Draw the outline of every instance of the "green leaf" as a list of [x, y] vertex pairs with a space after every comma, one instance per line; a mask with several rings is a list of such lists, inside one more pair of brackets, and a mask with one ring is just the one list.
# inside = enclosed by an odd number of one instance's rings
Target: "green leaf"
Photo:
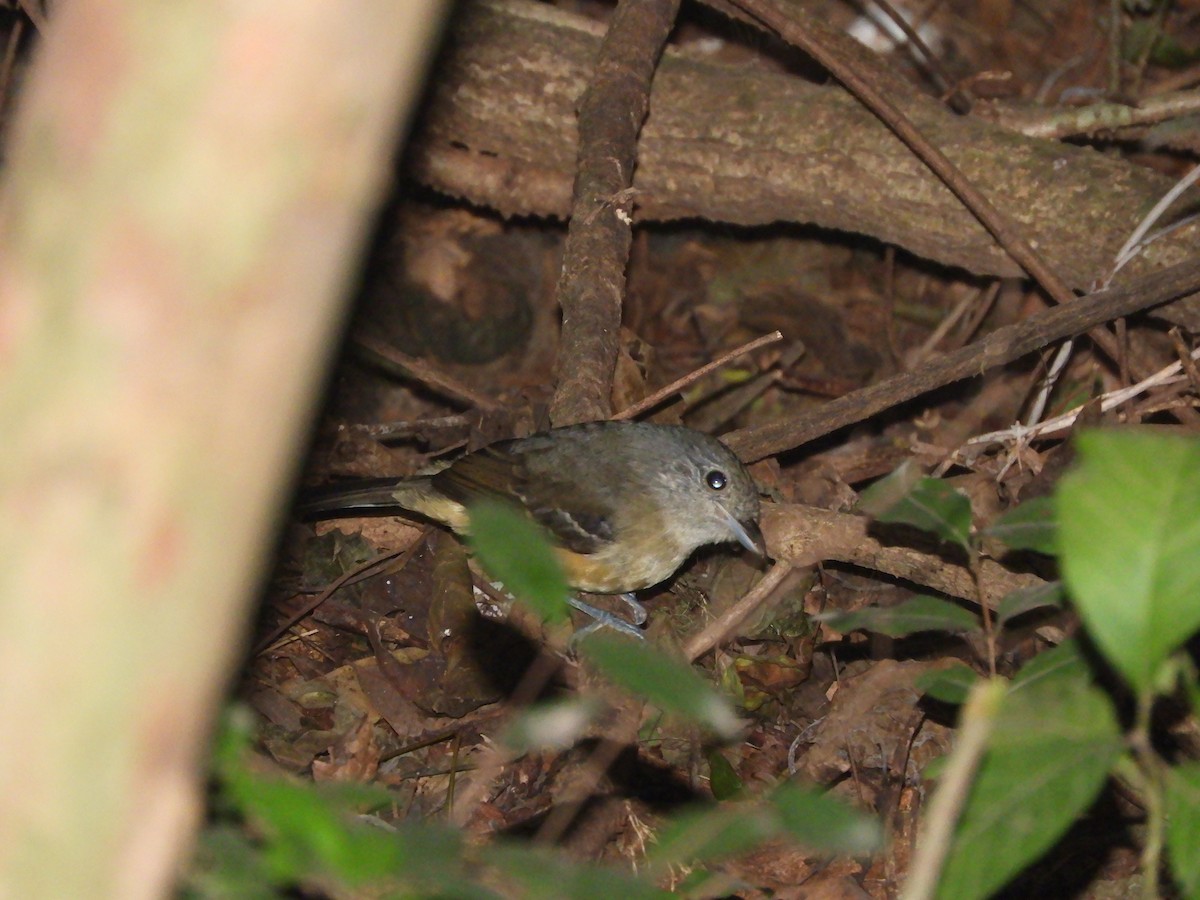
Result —
[[1062, 608], [1063, 592], [1061, 582], [1053, 581], [1044, 584], [1016, 590], [1006, 595], [997, 607], [997, 624], [1002, 625], [1015, 618], [1036, 609], [1049, 608]]
[[[265, 858], [277, 879], [298, 879], [317, 873], [341, 874], [354, 866], [356, 853], [362, 846], [348, 832], [345, 811], [339, 814], [329, 798], [318, 795], [313, 785], [305, 786], [275, 780], [257, 779], [252, 789], [254, 795], [244, 794], [242, 798], [245, 812], [266, 835]], [[386, 873], [387, 867], [375, 868], [378, 858], [368, 852], [363, 860], [368, 867], [368, 871], [352, 873], [355, 884]], [[362, 843], [378, 837], [380, 845], [372, 849], [385, 852], [382, 834], [374, 834]]]
[[1035, 684], [1048, 679], [1053, 679], [1056, 684], [1064, 686], [1070, 685], [1069, 690], [1086, 688], [1091, 682], [1092, 674], [1090, 667], [1080, 651], [1078, 643], [1074, 640], [1068, 640], [1056, 647], [1040, 654], [1023, 666], [1013, 679], [1013, 690], [1018, 690], [1027, 685]]
[[769, 799], [780, 815], [784, 829], [806, 847], [833, 853], [860, 854], [874, 851], [881, 845], [882, 833], [880, 823], [873, 817], [853, 809], [841, 801], [825, 793], [788, 781], [775, 790]]
[[249, 725], [245, 709], [233, 709], [220, 730], [214, 754], [214, 765], [224, 800], [254, 825], [260, 847], [258, 861], [239, 860], [238, 865], [244, 869], [253, 864], [266, 882], [294, 886], [314, 878], [333, 878], [345, 886], [398, 882], [425, 896], [443, 895], [467, 898], [495, 897], [462, 877], [463, 857], [461, 834], [454, 829], [422, 823], [407, 823], [389, 831], [358, 819], [360, 811], [390, 804], [393, 797], [380, 787], [355, 784], [313, 784], [255, 771], [247, 764]]
[[709, 784], [714, 798], [719, 801], [731, 799], [741, 794], [744, 786], [735, 769], [719, 751], [713, 749], [706, 754], [709, 767]]
[[248, 900], [276, 900], [280, 895], [283, 884], [276, 880], [267, 869], [259, 851], [242, 828], [223, 824], [209, 824], [197, 838], [194, 859], [185, 877], [183, 896], [201, 898], [244, 898]]
[[508, 505], [492, 502], [482, 502], [470, 507], [471, 543], [488, 573], [503, 583], [504, 588], [516, 598], [529, 604], [543, 621], [562, 622], [568, 618], [567, 598], [569, 590], [561, 568], [545, 535], [535, 523]]
[[648, 861], [657, 871], [671, 865], [688, 866], [745, 852], [766, 841], [787, 835], [810, 849], [830, 853], [860, 854], [876, 850], [881, 844], [881, 826], [875, 818], [855, 810], [824, 792], [787, 782], [781, 785], [763, 802], [730, 803], [686, 811], [674, 817], [659, 830], [657, 841], [648, 854]]
[[[567, 897], [577, 900], [609, 900], [616, 897], [626, 900], [670, 900], [674, 895], [659, 889], [646, 880], [614, 868], [569, 861], [561, 852], [504, 842], [483, 846], [479, 854], [489, 864], [495, 867], [504, 885], [504, 896], [551, 900]], [[456, 897], [453, 893], [444, 893], [437, 896]]]
[[350, 800], [356, 799], [356, 792], [345, 792], [340, 784], [334, 792], [320, 786], [260, 778], [253, 784], [253, 800], [244, 810], [268, 836], [264, 857], [278, 878], [301, 879], [308, 875], [329, 874], [349, 885], [360, 885], [390, 877], [434, 882], [452, 879], [461, 852], [458, 832], [445, 828], [406, 826], [397, 834], [353, 820]]
[[1200, 763], [1193, 762], [1169, 769], [1166, 774], [1165, 787], [1167, 806], [1167, 832], [1166, 839], [1172, 873], [1183, 895], [1189, 897], [1200, 896]]
[[955, 663], [948, 667], [925, 672], [917, 678], [915, 685], [918, 689], [937, 700], [947, 703], [958, 705], [964, 702], [972, 686], [978, 681], [980, 676], [968, 666], [960, 663]]
[[693, 669], [685, 663], [644, 642], [609, 633], [595, 633], [584, 638], [580, 646], [580, 653], [593, 664], [611, 681], [667, 711], [675, 713], [704, 726], [726, 739], [734, 737], [741, 727], [731, 704]]
[[1200, 441], [1131, 430], [1084, 433], [1078, 441], [1082, 464], [1061, 480], [1058, 495], [1063, 574], [1072, 598], [1098, 648], [1142, 696], [1152, 694], [1157, 670], [1171, 653], [1200, 628], [1200, 448]]
[[1081, 687], [1068, 670], [1029, 681], [1006, 696], [992, 728], [987, 751], [962, 814], [938, 888], [938, 897], [966, 900], [988, 897], [1045, 851], [1089, 807], [1105, 783], [1110, 768], [1123, 749], [1120, 731], [1109, 698], [1091, 685]]
[[852, 612], [838, 612], [823, 614], [816, 617], [834, 629], [843, 633], [859, 629], [875, 632], [894, 637], [902, 637], [915, 633], [926, 631], [964, 632], [979, 627], [979, 621], [975, 614], [954, 604], [936, 597], [921, 595], [891, 607], [870, 607]]
[[1189, 656], [1182, 657], [1184, 665], [1180, 678], [1180, 685], [1189, 702], [1193, 715], [1200, 715], [1200, 676], [1196, 662]]
[[1027, 501], [1006, 513], [985, 530], [985, 534], [999, 541], [1014, 550], [1030, 550], [1048, 555], [1057, 555], [1057, 530], [1053, 500], [1047, 497], [1039, 497]]
[[922, 476], [919, 469], [912, 462], [907, 462], [863, 492], [857, 505], [859, 509], [882, 522], [907, 524], [935, 535], [944, 541], [954, 543], [966, 548], [970, 548], [971, 509], [969, 500], [946, 481]]
[[778, 837], [782, 830], [782, 823], [774, 811], [759, 803], [729, 803], [686, 810], [674, 816], [658, 830], [655, 842], [647, 854], [647, 861], [655, 871], [662, 871], [669, 866], [691, 866], [698, 862], [713, 861], [747, 851], [766, 841]]

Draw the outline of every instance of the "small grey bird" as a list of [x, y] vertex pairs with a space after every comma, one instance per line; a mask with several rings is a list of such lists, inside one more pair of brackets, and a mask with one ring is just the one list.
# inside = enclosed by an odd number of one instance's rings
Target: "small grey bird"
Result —
[[[437, 472], [406, 478], [359, 482], [301, 502], [300, 512], [310, 518], [363, 510], [406, 509], [443, 524], [460, 534], [469, 534], [471, 505], [483, 499], [499, 500], [519, 508], [549, 533], [571, 588], [592, 593], [621, 594], [644, 622], [645, 612], [630, 593], [654, 585], [670, 577], [699, 546], [734, 541], [762, 557], [766, 552], [759, 527], [760, 505], [754, 481], [740, 460], [717, 439], [682, 426], [606, 421], [557, 428], [522, 438], [499, 442], [465, 455]], [[572, 605], [621, 630], [637, 632], [621, 620], [573, 599]]]

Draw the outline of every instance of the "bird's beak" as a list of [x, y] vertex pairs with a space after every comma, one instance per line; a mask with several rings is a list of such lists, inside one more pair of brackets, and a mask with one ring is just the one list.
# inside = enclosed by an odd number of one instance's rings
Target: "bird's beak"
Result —
[[765, 540], [757, 523], [752, 521], [744, 523], [739, 521], [721, 506], [721, 511], [735, 540], [752, 553], [761, 558], [766, 558]]

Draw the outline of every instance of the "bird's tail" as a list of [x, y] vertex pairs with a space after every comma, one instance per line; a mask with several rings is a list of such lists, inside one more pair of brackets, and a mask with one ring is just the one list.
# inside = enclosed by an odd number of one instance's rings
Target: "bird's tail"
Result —
[[405, 479], [385, 478], [354, 480], [301, 492], [295, 507], [297, 515], [304, 519], [334, 518], [340, 515], [375, 511], [395, 513], [402, 510], [422, 512], [430, 490], [428, 477], [419, 476]]

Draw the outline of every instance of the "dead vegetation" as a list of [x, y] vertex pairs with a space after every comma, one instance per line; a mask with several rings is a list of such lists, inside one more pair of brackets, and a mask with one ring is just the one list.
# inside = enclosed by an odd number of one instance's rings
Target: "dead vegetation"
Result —
[[[436, 528], [393, 517], [288, 525], [235, 695], [258, 715], [257, 748], [281, 770], [319, 782], [377, 784], [392, 798], [382, 822], [448, 821], [480, 845], [499, 835], [526, 837], [576, 858], [636, 868], [663, 818], [693, 802], [757, 792], [792, 777], [823, 787], [885, 823], [886, 853], [831, 859], [775, 843], [719, 864], [731, 897], [893, 897], [905, 882], [929, 788], [924, 768], [953, 746], [954, 709], [925, 698], [917, 679], [959, 663], [1008, 675], [1079, 628], [1069, 609], [1036, 610], [989, 645], [938, 632], [896, 639], [833, 629], [819, 614], [894, 606], [922, 592], [990, 613], [1013, 591], [1041, 589], [1058, 576], [1051, 560], [984, 545], [979, 561], [919, 534], [875, 523], [855, 509], [861, 490], [908, 461], [966, 494], [979, 533], [1023, 500], [1048, 496], [1073, 459], [1072, 432], [1082, 425], [1150, 424], [1191, 434], [1199, 421], [1195, 334], [1200, 322], [1195, 191], [1151, 212], [1196, 163], [1200, 6], [1078, 0], [894, 3], [922, 44], [896, 40], [882, 4], [758, 0], [622, 1], [465, 0], [454, 14], [364, 266], [358, 305], [302, 477], [305, 487], [348, 477], [404, 475], [490, 442], [573, 422], [632, 415], [718, 434], [749, 464], [767, 502], [764, 522], [773, 568], [714, 549], [644, 596], [652, 613], [646, 639], [690, 661], [734, 699], [747, 724], [739, 741], [714, 746], [693, 727], [613, 695], [563, 650], [565, 635], [505, 620], [506, 598], [484, 595], [460, 543]], [[1143, 809], [1116, 789], [1012, 890], [1012, 897], [1127, 893]], [[533, 703], [577, 692], [606, 697], [610, 710], [571, 748], [510, 753], [496, 743], [511, 720]], [[35, 18], [12, 7], [0, 91], [10, 96]], [[1191, 716], [1173, 727], [1185, 754], [1196, 750]]]
[[[444, 534], [387, 518], [292, 531], [264, 618], [264, 629], [308, 612], [249, 661], [241, 693], [267, 722], [265, 748], [284, 768], [322, 780], [370, 780], [388, 787], [401, 817], [451, 818], [476, 837], [546, 831], [574, 856], [636, 863], [659, 815], [710, 794], [714, 754], [747, 791], [796, 774], [882, 816], [892, 838], [886, 855], [833, 863], [775, 847], [728, 865], [742, 896], [894, 896], [904, 877], [927, 791], [922, 768], [949, 748], [953, 713], [923, 701], [914, 679], [955, 659], [981, 666], [983, 650], [947, 635], [897, 640], [834, 632], [811, 615], [897, 604], [920, 588], [976, 608], [1055, 576], [1051, 569], [996, 555], [975, 578], [964, 559], [850, 513], [859, 490], [908, 459], [948, 478], [971, 499], [978, 529], [1023, 499], [1047, 494], [1070, 459], [1070, 422], [1036, 433], [1019, 428], [1043, 390], [1047, 417], [1177, 368], [1111, 408], [1090, 402], [1081, 417], [1092, 424], [1151, 422], [1192, 429], [1197, 417], [1190, 335], [1196, 287], [1194, 194], [1185, 194], [1156, 225], [1164, 233], [1118, 272], [1117, 252], [1189, 164], [1187, 116], [1071, 130], [1071, 143], [1030, 136], [1083, 101], [1137, 110], [1147, 97], [1190, 92], [1184, 73], [1110, 45], [1104, 3], [941, 3], [910, 9], [932, 55], [890, 44], [849, 5], [809, 3], [802, 9], [738, 0], [685, 9], [646, 92], [651, 63], [675, 13], [672, 3], [626, 3], [633, 25], [600, 3], [540, 4], [478, 0], [457, 14], [402, 169], [402, 194], [381, 226], [361, 309], [306, 478], [398, 474], [497, 438], [615, 413], [732, 349], [777, 330], [782, 336], [688, 382], [644, 414], [720, 434], [749, 462], [766, 496], [774, 589], [702, 639], [697, 635], [745, 596], [761, 573], [727, 553], [708, 553], [651, 596], [648, 640], [681, 648], [738, 701], [749, 723], [742, 742], [707, 749], [692, 731], [625, 709], [574, 749], [497, 759], [490, 741], [519, 707], [580, 681], [575, 665], [478, 613], [464, 554]], [[1043, 897], [1129, 876], [1128, 841], [1116, 836], [1138, 813], [1119, 802], [1097, 814], [1088, 860], [1030, 874]], [[1006, 632], [995, 665], [1008, 674], [1076, 627], [1061, 610]], [[1161, 20], [1165, 40], [1186, 48], [1200, 38], [1194, 11], [1179, 3]], [[855, 45], [841, 30], [852, 25], [891, 47], [881, 56]], [[818, 50], [833, 79], [787, 43]], [[1074, 349], [1049, 381], [1062, 340], [1075, 338]], [[1145, 16], [1123, 13], [1121, 33], [1129, 39]]]

